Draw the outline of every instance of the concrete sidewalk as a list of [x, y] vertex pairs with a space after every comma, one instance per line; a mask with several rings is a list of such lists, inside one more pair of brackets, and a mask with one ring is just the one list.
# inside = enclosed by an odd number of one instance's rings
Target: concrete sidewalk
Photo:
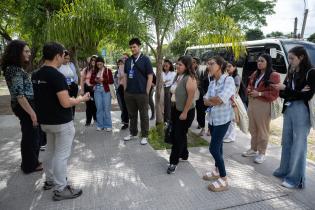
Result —
[[[248, 137], [240, 134], [237, 143], [225, 144], [224, 148], [227, 171], [230, 178], [230, 190], [222, 193], [212, 193], [207, 190], [207, 183], [201, 179], [202, 174], [214, 164], [207, 147], [190, 149], [190, 161], [180, 163], [174, 175], [167, 175], [166, 171], [168, 163], [169, 151], [154, 151], [149, 145], [141, 146], [138, 140], [127, 142], [122, 141], [123, 136], [128, 135], [128, 131], [119, 131], [120, 112], [113, 112], [113, 123], [115, 128], [112, 133], [96, 132], [94, 127], [84, 127], [84, 113], [77, 113], [75, 123], [77, 133], [73, 146], [73, 150], [69, 164], [69, 179], [74, 185], [83, 189], [83, 195], [77, 199], [58, 202], [52, 201], [52, 191], [42, 191], [44, 178], [42, 173], [36, 173], [29, 175], [25, 175], [19, 170], [20, 158], [20, 130], [18, 120], [13, 116], [0, 116], [0, 209], [6, 210], [25, 209], [180, 209], [243, 209], [314, 209], [315, 203], [314, 199], [315, 189], [314, 165], [309, 164], [307, 177], [306, 190], [288, 190], [279, 185], [280, 181], [271, 176], [272, 171], [276, 168], [279, 162], [279, 147], [272, 146], [269, 150], [269, 157], [263, 165], [255, 165], [252, 160], [241, 157], [240, 153], [248, 146]], [[45, 161], [45, 152], [41, 152], [41, 160]]]

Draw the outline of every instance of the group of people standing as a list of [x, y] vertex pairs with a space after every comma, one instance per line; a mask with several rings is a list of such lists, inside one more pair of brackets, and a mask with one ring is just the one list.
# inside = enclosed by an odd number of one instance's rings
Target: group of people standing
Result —
[[[179, 162], [188, 159], [189, 155], [187, 148], [187, 132], [194, 119], [196, 109], [198, 126], [201, 130], [200, 135], [205, 133], [205, 117], [208, 124], [208, 132], [211, 137], [209, 150], [215, 161], [215, 167], [204, 175], [202, 179], [214, 181], [207, 187], [213, 192], [228, 190], [228, 184], [223, 155], [223, 142], [233, 142], [236, 138], [235, 98], [239, 97], [238, 93], [241, 83], [241, 79], [237, 72], [236, 64], [232, 61], [228, 62], [219, 56], [211, 57], [207, 63], [207, 68], [203, 73], [198, 70], [199, 59], [188, 56], [181, 56], [176, 63], [176, 73], [172, 83], [168, 82], [171, 61], [165, 60], [163, 74], [165, 85], [164, 113], [165, 117], [172, 125], [172, 148], [170, 158], [170, 164], [167, 170], [168, 174], [174, 173]], [[264, 162], [270, 134], [271, 113], [275, 102], [280, 97], [284, 99], [282, 112], [284, 117], [282, 140], [282, 153], [280, 166], [272, 175], [283, 179], [282, 186], [289, 188], [303, 188], [305, 184], [307, 141], [311, 126], [309, 101], [314, 97], [315, 87], [315, 69], [313, 69], [306, 51], [303, 47], [297, 46], [289, 50], [289, 69], [283, 85], [280, 80], [280, 74], [274, 71], [272, 67], [272, 59], [269, 54], [263, 53], [257, 58], [257, 68], [248, 79], [248, 84], [246, 91], [249, 102], [247, 111], [249, 123], [249, 131], [251, 135], [250, 149], [241, 154], [245, 157], [254, 157], [254, 162], [260, 164]]]
[[[73, 120], [75, 111], [73, 106], [86, 101], [86, 126], [90, 126], [93, 118], [98, 131], [105, 130], [109, 132], [112, 130], [111, 110], [111, 86], [115, 83], [118, 100], [121, 109], [122, 129], [129, 129], [130, 133], [123, 141], [138, 139], [138, 112], [140, 116], [141, 127], [140, 144], [145, 146], [148, 142], [149, 126], [149, 104], [152, 97], [155, 77], [150, 59], [141, 52], [141, 41], [137, 38], [132, 38], [129, 43], [132, 56], [125, 55], [117, 63], [117, 70], [113, 76], [111, 69], [107, 68], [102, 57], [91, 56], [88, 61], [88, 66], [81, 71], [80, 90], [78, 95], [78, 78], [75, 67], [70, 61], [69, 53], [61, 44], [53, 42], [46, 43], [43, 48], [43, 65], [29, 76], [25, 69], [32, 53], [26, 42], [13, 40], [6, 48], [2, 61], [2, 68], [11, 96], [11, 108], [20, 121], [22, 134], [21, 149], [22, 162], [21, 169], [26, 173], [45, 170], [46, 178], [44, 190], [55, 188], [52, 199], [57, 200], [76, 198], [82, 194], [82, 190], [71, 187], [67, 181], [67, 161], [70, 157], [75, 131]], [[164, 110], [164, 122], [172, 125], [172, 146], [167, 173], [174, 174], [179, 161], [188, 161], [187, 134], [197, 112], [197, 120], [201, 135], [205, 135], [207, 122], [207, 135], [211, 137], [209, 150], [215, 161], [214, 169], [207, 172], [202, 179], [212, 181], [208, 186], [209, 190], [216, 192], [228, 190], [228, 182], [223, 155], [223, 142], [232, 142], [236, 140], [235, 103], [241, 81], [234, 61], [225, 61], [221, 56], [214, 56], [207, 61], [206, 71], [199, 70], [200, 59], [182, 55], [176, 62], [176, 74], [171, 60], [165, 60], [163, 66]], [[284, 117], [282, 141], [282, 154], [280, 166], [273, 175], [283, 179], [282, 186], [290, 188], [304, 188], [305, 181], [307, 137], [311, 127], [308, 101], [313, 97], [315, 90], [315, 74], [304, 47], [294, 47], [289, 52], [290, 71], [282, 85], [280, 81], [280, 75], [272, 70], [272, 59], [269, 54], [261, 54], [257, 60], [257, 70], [250, 76], [247, 91], [249, 102], [248, 106], [249, 130], [251, 137], [251, 148], [241, 155], [247, 157], [254, 156], [254, 163], [264, 163], [270, 133], [271, 105], [279, 96], [284, 99], [283, 112]], [[43, 164], [38, 160], [40, 135], [41, 130], [47, 135], [47, 160]]]

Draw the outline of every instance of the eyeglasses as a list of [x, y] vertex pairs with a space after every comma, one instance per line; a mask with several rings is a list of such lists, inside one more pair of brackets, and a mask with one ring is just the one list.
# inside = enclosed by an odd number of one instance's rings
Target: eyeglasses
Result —
[[217, 63], [215, 62], [208, 62], [208, 65], [211, 66], [215, 65]]

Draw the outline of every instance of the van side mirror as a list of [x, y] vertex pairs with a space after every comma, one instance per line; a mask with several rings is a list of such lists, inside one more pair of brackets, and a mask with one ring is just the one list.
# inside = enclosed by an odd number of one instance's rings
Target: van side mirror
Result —
[[273, 59], [277, 58], [277, 49], [275, 48], [270, 48], [270, 54], [271, 58], [275, 58]]

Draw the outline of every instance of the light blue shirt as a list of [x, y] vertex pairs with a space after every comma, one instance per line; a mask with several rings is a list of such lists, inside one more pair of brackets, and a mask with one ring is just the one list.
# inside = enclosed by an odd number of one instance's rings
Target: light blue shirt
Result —
[[221, 99], [223, 103], [219, 105], [210, 107], [207, 111], [208, 113], [207, 118], [210, 125], [217, 126], [225, 124], [234, 119], [234, 113], [231, 102], [231, 98], [235, 93], [235, 84], [234, 80], [231, 76], [223, 75], [222, 75], [219, 80], [212, 80], [209, 85], [208, 90], [205, 96], [206, 99], [217, 96]]

